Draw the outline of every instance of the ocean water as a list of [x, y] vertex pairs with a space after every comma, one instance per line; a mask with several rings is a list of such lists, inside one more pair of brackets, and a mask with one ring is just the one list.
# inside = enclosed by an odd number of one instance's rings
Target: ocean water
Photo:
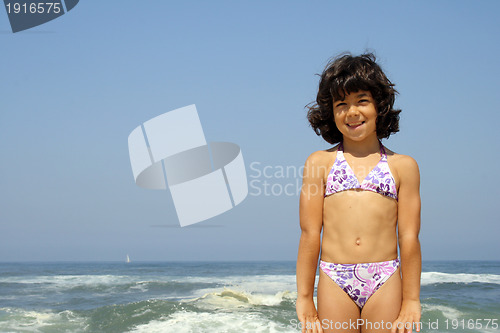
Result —
[[[295, 310], [296, 287], [294, 262], [265, 262], [221, 263], [217, 262], [181, 263], [134, 262], [128, 263], [0, 263], [0, 332], [167, 332], [185, 333], [224, 332], [298, 332]], [[484, 261], [434, 261], [423, 263], [421, 298], [423, 330], [429, 332], [500, 332], [500, 262]]]

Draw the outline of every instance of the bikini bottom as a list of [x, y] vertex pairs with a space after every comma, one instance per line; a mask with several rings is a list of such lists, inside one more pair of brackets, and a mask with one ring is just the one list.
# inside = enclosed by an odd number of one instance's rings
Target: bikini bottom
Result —
[[399, 258], [394, 260], [371, 263], [349, 264], [339, 264], [331, 263], [320, 260], [320, 267], [324, 273], [328, 275], [343, 291], [347, 293], [354, 302], [362, 309], [369, 298], [395, 273], [399, 266]]

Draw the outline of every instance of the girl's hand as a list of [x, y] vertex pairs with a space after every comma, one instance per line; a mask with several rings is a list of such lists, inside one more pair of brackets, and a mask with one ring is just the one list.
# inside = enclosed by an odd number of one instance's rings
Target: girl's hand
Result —
[[410, 301], [403, 301], [400, 312], [398, 317], [392, 324], [391, 333], [396, 333], [396, 329], [398, 333], [412, 333], [412, 329], [415, 324], [415, 331], [420, 333], [421, 326], [420, 328], [421, 309], [420, 300], [412, 300]]
[[298, 297], [296, 303], [296, 310], [298, 318], [301, 323], [302, 333], [323, 333], [323, 331], [313, 300], [309, 298]]

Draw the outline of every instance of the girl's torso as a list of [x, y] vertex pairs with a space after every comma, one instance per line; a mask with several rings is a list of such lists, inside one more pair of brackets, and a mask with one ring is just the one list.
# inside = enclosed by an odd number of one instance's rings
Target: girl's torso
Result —
[[325, 152], [324, 182], [325, 186], [323, 210], [323, 235], [321, 251], [321, 259], [328, 262], [339, 263], [359, 263], [385, 261], [397, 258], [397, 214], [398, 210], [397, 197], [399, 182], [397, 171], [392, 161], [397, 159], [397, 155], [381, 147], [380, 153], [357, 158], [343, 152], [342, 144]]

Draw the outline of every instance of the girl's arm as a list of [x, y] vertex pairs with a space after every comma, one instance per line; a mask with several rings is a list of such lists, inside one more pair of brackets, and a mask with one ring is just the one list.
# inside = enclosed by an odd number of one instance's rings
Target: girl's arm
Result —
[[[419, 324], [421, 315], [420, 298], [421, 253], [420, 243], [418, 237], [420, 229], [420, 216], [421, 204], [419, 191], [420, 183], [420, 176], [418, 166], [415, 160], [408, 156], [401, 156], [398, 168], [398, 173], [400, 177], [400, 182], [398, 200], [398, 238], [401, 260], [402, 284], [402, 303], [400, 313], [393, 325], [392, 332], [412, 332], [412, 328], [415, 327], [417, 332], [421, 330]], [[407, 324], [406, 330], [402, 325]]]
[[306, 332], [306, 326], [309, 327], [308, 332], [322, 332], [321, 327], [313, 299], [315, 279], [321, 242], [320, 237], [323, 222], [324, 172], [322, 162], [322, 152], [315, 152], [308, 157], [305, 164], [303, 175], [303, 180], [299, 203], [301, 235], [300, 239], [297, 263], [296, 269], [297, 285], [298, 294], [296, 308], [298, 317], [302, 325], [302, 332]]

